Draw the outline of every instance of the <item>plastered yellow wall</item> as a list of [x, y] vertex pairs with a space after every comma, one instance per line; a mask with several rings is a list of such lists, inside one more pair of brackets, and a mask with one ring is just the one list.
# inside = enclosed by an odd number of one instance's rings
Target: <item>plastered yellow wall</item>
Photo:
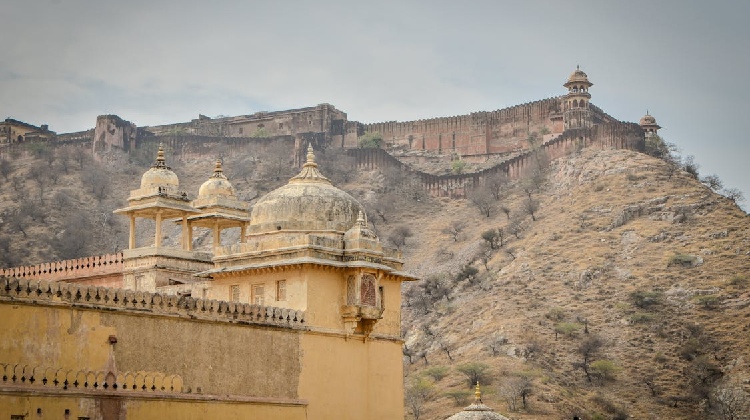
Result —
[[402, 345], [400, 341], [381, 340], [337, 337], [322, 334], [308, 333], [302, 337], [303, 367], [299, 385], [299, 396], [312, 402], [308, 407], [308, 419], [367, 419], [371, 420], [386, 419], [400, 419], [404, 416], [403, 398]]
[[[170, 401], [154, 399], [128, 400], [120, 398], [71, 396], [7, 395], [0, 394], [0, 419], [10, 419], [10, 415], [25, 415], [27, 419], [65, 419], [65, 410], [69, 410], [68, 419], [76, 420], [80, 417], [88, 417], [92, 420], [160, 420], [171, 419], [190, 420], [223, 419], [303, 420], [307, 418], [305, 413], [306, 409], [303, 405], [261, 404], [242, 402], [212, 401]], [[42, 410], [39, 416], [37, 410]]]
[[[232, 324], [225, 322], [209, 322], [160, 316], [132, 314], [128, 312], [81, 309], [68, 306], [26, 305], [0, 301], [0, 362], [74, 370], [109, 371], [115, 368], [121, 372], [149, 371], [181, 376], [186, 387], [190, 387], [192, 392], [223, 395], [247, 395], [257, 397], [296, 398], [297, 386], [300, 370], [299, 330]], [[116, 336], [117, 344], [109, 344], [109, 336]]]

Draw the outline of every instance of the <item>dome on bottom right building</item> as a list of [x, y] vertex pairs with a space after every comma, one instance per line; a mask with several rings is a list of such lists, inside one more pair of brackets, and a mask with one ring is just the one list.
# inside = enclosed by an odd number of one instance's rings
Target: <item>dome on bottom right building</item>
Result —
[[495, 412], [493, 409], [481, 402], [481, 393], [479, 383], [477, 383], [475, 390], [475, 402], [466, 407], [460, 412], [449, 417], [445, 420], [509, 420], [508, 418]]

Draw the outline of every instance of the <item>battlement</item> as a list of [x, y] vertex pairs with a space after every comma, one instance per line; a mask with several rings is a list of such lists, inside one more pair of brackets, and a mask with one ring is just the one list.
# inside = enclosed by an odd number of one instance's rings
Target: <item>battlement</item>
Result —
[[305, 311], [297, 311], [289, 309], [179, 296], [120, 289], [82, 285], [59, 282], [35, 281], [26, 279], [0, 278], [0, 301], [10, 301], [30, 304], [74, 306], [79, 308], [84, 307], [93, 309], [114, 310], [170, 317], [241, 324], [265, 325], [292, 328], [306, 328]]
[[96, 276], [105, 276], [122, 273], [123, 265], [123, 253], [110, 254], [44, 263], [31, 266], [23, 266], [4, 269], [0, 269], [0, 277], [13, 277], [21, 279], [32, 280], [60, 281], [62, 280], [86, 278]]

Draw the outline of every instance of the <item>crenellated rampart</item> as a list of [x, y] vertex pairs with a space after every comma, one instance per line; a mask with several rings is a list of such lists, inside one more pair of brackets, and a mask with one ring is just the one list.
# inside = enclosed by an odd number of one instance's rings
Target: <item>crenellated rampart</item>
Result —
[[305, 315], [304, 311], [239, 303], [128, 290], [75, 284], [71, 283], [38, 281], [5, 277], [0, 279], [0, 300], [22, 302], [33, 304], [61, 305], [99, 309], [116, 310], [171, 317], [245, 324], [269, 325], [282, 327], [305, 328]]
[[443, 175], [434, 175], [415, 170], [381, 149], [352, 149], [348, 153], [356, 158], [358, 166], [366, 169], [393, 167], [410, 173], [419, 178], [423, 185], [433, 196], [462, 196], [466, 189], [474, 188], [479, 185], [489, 176], [500, 173], [511, 179], [518, 179], [532, 171], [536, 164], [535, 152], [541, 151], [550, 160], [557, 159], [583, 147], [592, 147], [637, 150], [644, 150], [644, 132], [638, 124], [614, 121], [585, 128], [568, 130], [542, 144], [538, 150], [521, 152], [494, 166], [474, 173]]
[[32, 280], [61, 281], [74, 279], [79, 281], [94, 278], [100, 281], [110, 278], [114, 281], [122, 279], [123, 261], [123, 253], [118, 253], [52, 262], [35, 265], [0, 269], [0, 277], [13, 277], [21, 279]]

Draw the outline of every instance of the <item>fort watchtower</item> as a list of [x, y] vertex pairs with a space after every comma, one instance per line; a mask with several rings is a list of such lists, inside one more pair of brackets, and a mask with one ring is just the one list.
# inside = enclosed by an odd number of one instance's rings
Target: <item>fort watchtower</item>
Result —
[[593, 126], [592, 113], [589, 104], [591, 96], [588, 90], [593, 84], [588, 79], [587, 75], [577, 66], [576, 70], [572, 73], [564, 85], [569, 91], [564, 97], [564, 129], [583, 128], [587, 128]]

